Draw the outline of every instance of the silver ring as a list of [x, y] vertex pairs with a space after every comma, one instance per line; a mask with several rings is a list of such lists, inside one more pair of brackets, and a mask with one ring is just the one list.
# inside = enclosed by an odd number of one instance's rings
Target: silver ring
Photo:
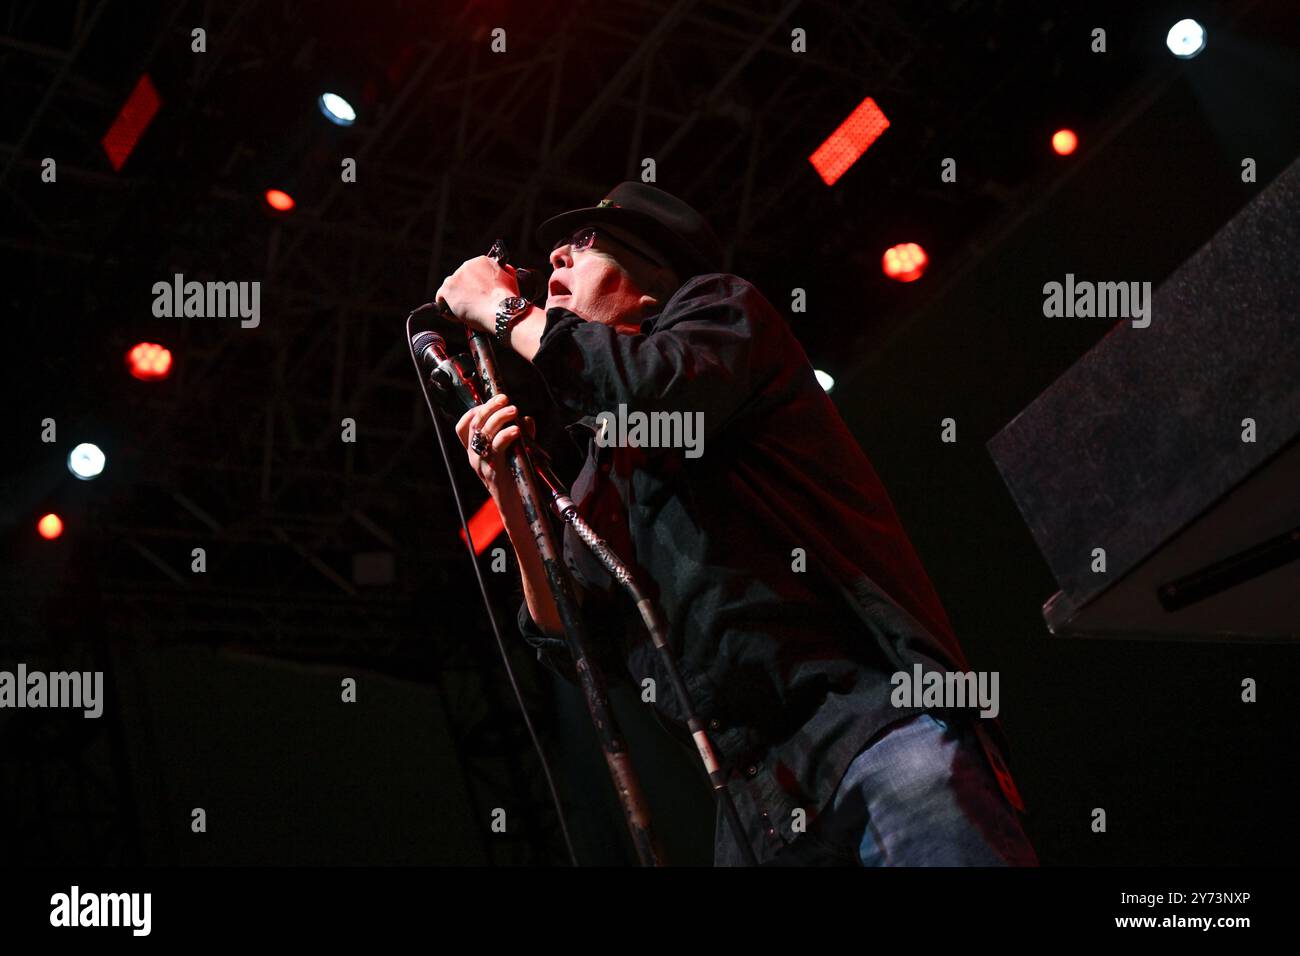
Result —
[[482, 458], [487, 458], [490, 451], [490, 443], [480, 431], [474, 431], [471, 437], [470, 446], [474, 453]]

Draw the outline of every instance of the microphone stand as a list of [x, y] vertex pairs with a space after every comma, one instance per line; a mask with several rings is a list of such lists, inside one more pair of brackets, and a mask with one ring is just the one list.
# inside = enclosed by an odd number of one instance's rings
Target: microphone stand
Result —
[[[505, 452], [506, 461], [522, 502], [523, 511], [546, 573], [548, 587], [554, 600], [563, 626], [566, 641], [617, 794], [641, 865], [659, 867], [661, 852], [651, 829], [650, 814], [626, 745], [609, 704], [606, 678], [588, 652], [589, 642], [567, 567], [562, 562], [538, 492], [536, 471], [520, 442], [515, 442]], [[488, 400], [500, 391], [491, 343], [486, 333], [476, 330], [469, 334], [470, 349]]]
[[699, 718], [667, 639], [667, 630], [663, 617], [649, 597], [645, 596], [632, 573], [612, 549], [579, 514], [575, 505], [546, 463], [542, 451], [543, 463], [535, 466], [539, 476], [548, 487], [553, 510], [562, 520], [573, 526], [579, 538], [630, 596], [637, 608], [657, 650], [685, 714], [687, 725], [707, 774], [716, 800], [720, 804], [749, 866], [759, 865], [753, 849], [745, 835], [731, 794], [711, 743]]
[[[667, 629], [661, 613], [639, 587], [631, 571], [578, 513], [576, 507], [550, 468], [545, 453], [521, 428], [519, 440], [507, 448], [505, 457], [547, 577], [547, 585], [556, 604], [570, 654], [641, 864], [660, 866], [660, 849], [651, 829], [649, 811], [625, 743], [609, 704], [605, 676], [589, 655], [587, 633], [574, 594], [572, 581], [556, 546], [552, 530], [539, 504], [538, 479], [546, 486], [554, 513], [574, 528], [577, 535], [631, 597], [664, 664], [715, 795], [749, 865], [758, 866], [756, 856], [746, 836], [717, 757], [695, 709], [667, 639]], [[478, 329], [468, 332], [469, 349], [485, 393], [479, 396], [473, 384], [465, 381], [453, 362], [448, 369], [448, 387], [469, 408], [496, 395], [500, 390], [490, 336]], [[487, 255], [502, 264], [506, 256], [504, 243], [497, 239]], [[532, 452], [538, 453], [540, 464], [532, 461]], [[446, 315], [450, 311], [440, 302], [438, 306]]]

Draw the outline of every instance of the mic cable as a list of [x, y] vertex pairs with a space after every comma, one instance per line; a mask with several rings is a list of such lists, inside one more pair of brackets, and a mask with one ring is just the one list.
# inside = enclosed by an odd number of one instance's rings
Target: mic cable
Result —
[[415, 316], [427, 311], [437, 311], [436, 303], [427, 303], [415, 309], [407, 316], [405, 324], [406, 341], [435, 430], [450, 485], [460, 519], [468, 553], [512, 691], [519, 706], [528, 734], [540, 760], [547, 787], [560, 824], [562, 835], [571, 863], [576, 868], [579, 864], [550, 766], [537, 735], [520, 691], [481, 571], [478, 558], [474, 551], [465, 510], [457, 485], [443, 430], [441, 419], [430, 396], [427, 381], [415, 350], [412, 335], [412, 324]]

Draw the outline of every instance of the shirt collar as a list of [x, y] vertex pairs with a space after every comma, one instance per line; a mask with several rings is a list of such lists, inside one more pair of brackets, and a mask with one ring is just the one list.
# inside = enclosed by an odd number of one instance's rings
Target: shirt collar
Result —
[[572, 436], [576, 437], [580, 435], [585, 431], [589, 432], [594, 435], [599, 433], [600, 427], [595, 416], [591, 415], [587, 415], [574, 422], [564, 426], [565, 430]]

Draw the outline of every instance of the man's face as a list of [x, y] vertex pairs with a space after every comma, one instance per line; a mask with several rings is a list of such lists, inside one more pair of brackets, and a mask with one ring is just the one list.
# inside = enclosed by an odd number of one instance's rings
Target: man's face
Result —
[[593, 243], [585, 249], [575, 249], [567, 237], [549, 254], [553, 272], [549, 281], [546, 308], [561, 306], [587, 321], [599, 322], [622, 332], [637, 332], [643, 319], [663, 304], [646, 290], [654, 285], [656, 276], [663, 278], [659, 270], [666, 270], [635, 250], [644, 247], [644, 242], [616, 227], [595, 226], [597, 232]]

